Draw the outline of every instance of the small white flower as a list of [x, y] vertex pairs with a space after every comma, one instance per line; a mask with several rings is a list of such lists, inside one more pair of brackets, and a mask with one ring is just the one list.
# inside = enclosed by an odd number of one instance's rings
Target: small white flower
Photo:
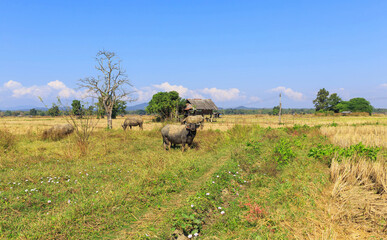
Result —
[[212, 181], [213, 184], [216, 182]]
[[25, 192], [28, 192], [28, 189], [26, 189]]
[[10, 187], [10, 189], [13, 189], [13, 187]]
[[238, 172], [235, 173], [238, 174]]
[[51, 200], [48, 200], [48, 203], [51, 203]]
[[195, 205], [191, 204], [191, 208], [195, 207], [193, 206]]
[[43, 182], [44, 181], [41, 181], [41, 185]]
[[232, 173], [230, 171], [227, 173]]
[[217, 175], [217, 178], [219, 178], [219, 175]]
[[189, 233], [188, 238], [192, 238], [192, 234], [190, 234]]
[[71, 202], [70, 198], [67, 202], [69, 205]]
[[99, 191], [96, 191], [97, 194]]
[[223, 208], [219, 207], [218, 207], [219, 210]]
[[233, 176], [235, 177], [237, 175], [234, 174]]
[[246, 180], [243, 181], [246, 183]]
[[222, 216], [224, 213], [225, 215], [225, 211], [221, 211]]
[[210, 193], [206, 193], [207, 196], [211, 194]]
[[197, 233], [195, 233], [194, 236], [196, 237], [200, 234]]

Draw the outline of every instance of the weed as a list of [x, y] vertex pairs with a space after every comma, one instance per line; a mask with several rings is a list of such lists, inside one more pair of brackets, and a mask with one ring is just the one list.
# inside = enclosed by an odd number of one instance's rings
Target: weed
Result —
[[267, 213], [264, 209], [263, 207], [262, 207], [258, 204], [252, 201], [248, 195], [247, 199], [248, 201], [242, 205], [246, 207], [247, 207], [248, 211], [246, 216], [245, 217], [245, 218], [248, 222], [252, 224], [256, 223], [259, 219], [263, 218]]
[[277, 162], [279, 166], [284, 166], [286, 165], [292, 160], [296, 157], [296, 153], [292, 150], [292, 145], [289, 139], [285, 138], [281, 138], [278, 144], [275, 146], [274, 151], [274, 157]]

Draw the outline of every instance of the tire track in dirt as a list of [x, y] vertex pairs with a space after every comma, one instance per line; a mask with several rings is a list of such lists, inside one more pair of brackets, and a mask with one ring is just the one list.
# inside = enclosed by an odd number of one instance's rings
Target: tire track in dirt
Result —
[[[229, 152], [227, 151], [223, 153], [218, 153], [219, 157], [216, 158], [217, 160], [213, 162], [212, 166], [208, 169], [206, 173], [196, 180], [187, 185], [184, 190], [183, 190], [178, 193], [174, 193], [170, 194], [168, 198], [160, 205], [162, 207], [151, 207], [141, 216], [134, 216], [138, 220], [131, 224], [129, 228], [121, 230], [117, 235], [117, 239], [136, 239], [147, 236], [147, 234], [152, 238], [161, 238], [156, 234], [162, 230], [160, 229], [171, 228], [172, 226], [171, 224], [166, 222], [167, 216], [175, 209], [177, 209], [183, 205], [185, 200], [189, 197], [195, 194], [206, 181], [229, 159]], [[153, 231], [148, 230], [150, 226], [154, 227]]]

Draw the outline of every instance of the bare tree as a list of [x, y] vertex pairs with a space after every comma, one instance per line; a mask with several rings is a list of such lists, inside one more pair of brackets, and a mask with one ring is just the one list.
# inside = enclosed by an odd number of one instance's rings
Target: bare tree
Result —
[[129, 88], [134, 86], [130, 82], [125, 72], [121, 67], [121, 60], [117, 57], [116, 53], [103, 50], [98, 52], [95, 59], [97, 63], [95, 67], [102, 75], [98, 75], [97, 78], [93, 77], [89, 77], [79, 80], [79, 85], [81, 88], [85, 88], [89, 90], [89, 92], [94, 93], [103, 100], [102, 102], [106, 112], [107, 118], [107, 126], [110, 130], [112, 127], [112, 113], [114, 104], [118, 100], [128, 101], [130, 102], [135, 100], [129, 96], [134, 92], [129, 90]]

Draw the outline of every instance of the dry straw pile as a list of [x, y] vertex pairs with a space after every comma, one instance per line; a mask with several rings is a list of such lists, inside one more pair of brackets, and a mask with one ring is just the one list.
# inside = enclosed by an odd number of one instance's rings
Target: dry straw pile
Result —
[[333, 221], [337, 223], [347, 231], [347, 234], [353, 235], [355, 233], [360, 237], [372, 232], [376, 236], [386, 236], [387, 232], [387, 226], [385, 221], [387, 218], [387, 167], [384, 160], [380, 159], [374, 162], [357, 157], [353, 157], [339, 162], [333, 159], [330, 171], [331, 179], [334, 185], [331, 194], [333, 200], [330, 208], [328, 211]]

